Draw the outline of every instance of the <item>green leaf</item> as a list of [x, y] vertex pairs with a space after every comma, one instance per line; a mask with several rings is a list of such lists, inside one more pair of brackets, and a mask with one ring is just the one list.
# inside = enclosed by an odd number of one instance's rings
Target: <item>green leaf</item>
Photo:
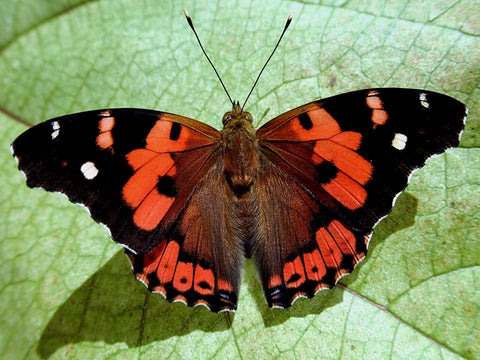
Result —
[[42, 22], [46, 22], [50, 19], [54, 18], [62, 13], [70, 10], [76, 6], [89, 0], [26, 0], [15, 2], [8, 0], [0, 0], [0, 7], [2, 10], [2, 30], [0, 33], [0, 47], [3, 47], [11, 42], [13, 42], [19, 37], [23, 35], [31, 29], [35, 30]]
[[[0, 354], [5, 358], [268, 358], [372, 359], [377, 358], [480, 359], [480, 135], [480, 35], [479, 1], [400, 1], [335, 0], [314, 2], [184, 2], [116, 0], [84, 1], [34, 1], [12, 2], [1, 0], [2, 24], [0, 66], [0, 155], [0, 260], [0, 321]], [[57, 195], [27, 188], [7, 149], [10, 143], [29, 125], [66, 113], [106, 107], [139, 107], [159, 109], [193, 117], [220, 128], [222, 114], [229, 109], [229, 103], [182, 16], [182, 8], [188, 9], [206, 48], [234, 99], [243, 100], [281, 31], [288, 13], [295, 12], [293, 24], [246, 106], [260, 124], [289, 109], [319, 98], [364, 87], [385, 86], [426, 88], [454, 96], [469, 105], [470, 113], [460, 147], [429, 160], [425, 168], [417, 172], [392, 212], [375, 230], [367, 259], [333, 290], [321, 292], [313, 299], [301, 299], [289, 310], [268, 310], [252, 262], [247, 262], [237, 312], [228, 323], [225, 315], [169, 303], [134, 280], [123, 252], [85, 212]]]

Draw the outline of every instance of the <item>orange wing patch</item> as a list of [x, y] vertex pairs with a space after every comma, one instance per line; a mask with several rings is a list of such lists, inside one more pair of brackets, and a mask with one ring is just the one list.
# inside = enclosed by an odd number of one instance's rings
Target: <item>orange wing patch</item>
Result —
[[174, 241], [170, 241], [167, 246], [163, 254], [158, 266], [157, 271], [157, 277], [161, 284], [164, 284], [172, 281], [174, 275], [179, 253], [179, 245]]
[[159, 193], [156, 189], [152, 189], [146, 198], [144, 199], [136, 210], [133, 217], [134, 223], [140, 228], [144, 230], [150, 231], [156, 228], [169, 209], [173, 203], [175, 199]]
[[363, 258], [364, 254], [358, 254], [356, 250], [356, 241], [355, 237], [352, 232], [345, 227], [339, 220], [334, 220], [328, 225], [328, 229], [343, 254], [349, 254], [353, 256], [358, 262]]
[[283, 269], [283, 273], [287, 288], [288, 287], [293, 288], [297, 288], [301, 286], [305, 281], [305, 277], [304, 268], [300, 256], [297, 256], [294, 260], [285, 264]]
[[268, 136], [268, 140], [291, 140], [306, 141], [329, 138], [341, 132], [341, 130], [338, 124], [332, 116], [323, 108], [317, 108], [301, 114], [286, 123]]
[[378, 125], [384, 125], [388, 119], [388, 113], [384, 110], [383, 106], [383, 102], [379, 96], [379, 92], [371, 90], [367, 95], [366, 101], [367, 106], [372, 109], [371, 119], [373, 123], [374, 130]]
[[200, 265], [198, 263], [195, 269], [194, 290], [199, 293], [203, 295], [213, 295], [214, 291], [215, 278], [212, 269], [205, 269]]
[[111, 116], [109, 110], [100, 114], [100, 116], [104, 116], [99, 122], [98, 128], [99, 132], [97, 136], [96, 141], [97, 146], [104, 150], [109, 149], [113, 154], [113, 150], [112, 146], [114, 141], [111, 131], [115, 124], [115, 118]]
[[218, 279], [217, 286], [218, 289], [221, 290], [229, 292], [233, 292], [234, 290], [232, 284], [226, 280], [222, 279]]
[[359, 147], [361, 142], [362, 136], [360, 133], [349, 131], [344, 131], [334, 136], [329, 140], [331, 140], [336, 143], [344, 146], [349, 148], [353, 150], [358, 150]]
[[187, 150], [198, 147], [209, 145], [212, 143], [212, 139], [203, 136], [199, 136], [198, 132], [196, 132], [188, 127], [175, 122], [160, 119], [155, 124], [149, 133], [146, 139], [146, 149], [154, 151], [158, 153], [168, 153]]
[[282, 284], [282, 279], [280, 275], [273, 275], [270, 279], [268, 283], [268, 287], [271, 288], [279, 286]]
[[373, 169], [372, 164], [354, 151], [332, 140], [321, 140], [317, 141], [313, 150], [315, 153], [325, 160], [332, 162], [341, 171], [362, 185], [366, 183], [371, 177], [372, 171]]
[[321, 185], [324, 189], [346, 207], [351, 210], [357, 209], [361, 207], [365, 202], [367, 197], [367, 192], [363, 187], [353, 180], [348, 176], [341, 172], [339, 172], [334, 179], [327, 183]]
[[326, 268], [322, 258], [318, 250], [314, 250], [313, 252], [309, 253], [304, 253], [303, 255], [307, 278], [314, 281], [320, 282], [326, 273]]
[[154, 229], [160, 222], [174, 201], [175, 197], [175, 193], [174, 189], [161, 189], [157, 189], [159, 184], [163, 182], [169, 182], [169, 188], [174, 187], [173, 177], [176, 172], [173, 160], [169, 154], [156, 154], [155, 152], [143, 149], [139, 149], [131, 152], [126, 156], [129, 163], [136, 171], [123, 188], [122, 194], [125, 202], [131, 207], [135, 209], [134, 218], [134, 223], [140, 228], [148, 231]]
[[[356, 239], [353, 233], [339, 220], [333, 220], [325, 227], [319, 228], [316, 233], [316, 242], [326, 268], [323, 270], [326, 274], [328, 268], [335, 270], [334, 280], [338, 280], [342, 276], [351, 272], [353, 265], [359, 262], [364, 257], [365, 253], [359, 253], [356, 249]], [[346, 257], [349, 260], [345, 263]]]
[[[324, 189], [346, 207], [351, 210], [360, 208], [365, 202], [367, 197], [367, 193], [363, 186], [369, 181], [372, 175], [373, 168], [372, 164], [354, 151], [360, 146], [361, 140], [361, 134], [354, 132], [343, 132], [327, 140], [320, 140], [316, 141], [313, 151], [312, 161], [318, 165], [325, 161], [332, 163], [339, 171], [329, 182], [321, 184]], [[319, 162], [319, 157], [323, 160]]]
[[177, 290], [181, 292], [185, 292], [191, 289], [193, 282], [193, 264], [188, 262], [180, 262], [177, 264], [177, 268], [175, 272], [175, 276], [173, 281], [173, 285]]
[[[174, 202], [177, 194], [175, 182], [176, 170], [175, 163], [171, 155], [173, 153], [191, 150], [199, 147], [211, 145], [214, 140], [195, 131], [187, 126], [173, 121], [164, 120], [161, 115], [146, 137], [146, 147], [142, 149], [136, 149], [128, 153], [126, 158], [130, 166], [135, 172], [123, 187], [122, 194], [125, 203], [135, 210], [133, 217], [134, 224], [143, 230], [151, 231], [158, 226]], [[107, 135], [115, 123], [113, 117], [104, 117], [99, 124], [99, 128], [102, 132], [102, 138], [100, 139], [102, 146], [108, 146]]]

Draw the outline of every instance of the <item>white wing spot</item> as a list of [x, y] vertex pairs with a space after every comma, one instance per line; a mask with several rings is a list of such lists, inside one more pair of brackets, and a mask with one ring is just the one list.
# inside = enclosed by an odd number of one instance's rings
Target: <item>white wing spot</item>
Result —
[[420, 93], [419, 98], [421, 105], [426, 108], [429, 108], [430, 104], [428, 103], [426, 93]]
[[57, 121], [53, 121], [52, 124], [52, 130], [51, 136], [52, 140], [56, 138], [59, 134], [60, 130], [60, 126], [58, 122]]
[[397, 149], [400, 150], [401, 150], [405, 149], [407, 141], [407, 136], [403, 134], [399, 133], [396, 133], [394, 138], [392, 141], [392, 146]]
[[96, 177], [98, 173], [99, 172], [94, 163], [89, 161], [83, 164], [80, 169], [86, 179], [90, 180]]

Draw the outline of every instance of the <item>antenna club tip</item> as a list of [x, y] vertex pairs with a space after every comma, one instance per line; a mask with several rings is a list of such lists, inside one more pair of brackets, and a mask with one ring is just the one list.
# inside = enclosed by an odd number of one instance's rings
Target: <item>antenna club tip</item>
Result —
[[189, 25], [193, 30], [193, 23], [191, 18], [187, 10], [184, 9], [183, 12], [184, 10], [184, 14]]
[[294, 12], [290, 13], [287, 19], [284, 30], [286, 30], [289, 26], [292, 20], [294, 13], [292, 13]]

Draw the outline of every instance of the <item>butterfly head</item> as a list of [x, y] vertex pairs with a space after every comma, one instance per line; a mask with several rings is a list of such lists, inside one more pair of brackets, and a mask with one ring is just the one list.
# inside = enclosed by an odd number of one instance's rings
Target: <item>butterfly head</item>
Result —
[[225, 126], [234, 120], [245, 120], [251, 123], [253, 119], [250, 113], [243, 111], [238, 101], [234, 101], [233, 104], [232, 110], [224, 114], [222, 121], [223, 125]]

